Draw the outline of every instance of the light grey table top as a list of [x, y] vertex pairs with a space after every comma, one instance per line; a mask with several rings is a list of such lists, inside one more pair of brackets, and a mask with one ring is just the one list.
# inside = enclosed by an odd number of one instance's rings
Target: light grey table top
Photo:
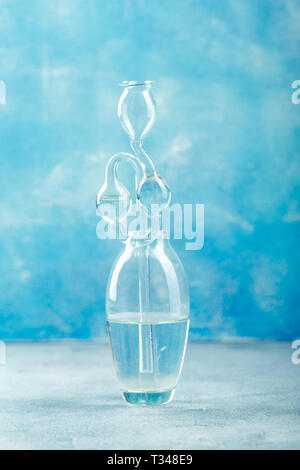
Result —
[[122, 399], [114, 371], [108, 344], [93, 342], [56, 342], [52, 343], [20, 343], [7, 345], [7, 364], [0, 367], [0, 449], [236, 449], [300, 449], [300, 367], [291, 363], [291, 343], [262, 342], [252, 343], [189, 343], [182, 375], [173, 402], [165, 407], [153, 408], [129, 407]]

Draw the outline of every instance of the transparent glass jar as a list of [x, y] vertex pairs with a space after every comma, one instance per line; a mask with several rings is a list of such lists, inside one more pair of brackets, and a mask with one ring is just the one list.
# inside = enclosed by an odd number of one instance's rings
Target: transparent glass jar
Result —
[[180, 375], [185, 353], [189, 324], [189, 297], [187, 283], [182, 265], [177, 255], [170, 245], [168, 235], [164, 232], [159, 232], [154, 240], [143, 239], [140, 232], [134, 232], [127, 240], [124, 251], [117, 257], [111, 272], [107, 288], [106, 307], [109, 335], [115, 366], [125, 400], [130, 404], [147, 405], [160, 405], [170, 402], [173, 397]]

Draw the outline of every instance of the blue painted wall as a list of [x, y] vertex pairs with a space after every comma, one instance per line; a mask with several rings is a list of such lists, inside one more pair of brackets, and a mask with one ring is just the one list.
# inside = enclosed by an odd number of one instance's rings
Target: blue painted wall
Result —
[[7, 105], [0, 105], [0, 150], [1, 172], [0, 199], [0, 339], [94, 338], [105, 335], [104, 304], [106, 280], [114, 257], [122, 247], [118, 241], [99, 241], [96, 237], [95, 194], [102, 183], [105, 164], [109, 156], [117, 151], [129, 150], [127, 137], [120, 126], [116, 112], [120, 91], [117, 85], [121, 80], [150, 79], [156, 82], [153, 90], [158, 106], [157, 121], [144, 145], [173, 190], [174, 202], [205, 204], [205, 246], [200, 252], [184, 251], [182, 241], [174, 243], [184, 263], [191, 287], [192, 338], [224, 338], [234, 336], [285, 339], [300, 337], [298, 280], [300, 211], [298, 183], [300, 174], [299, 151], [300, 106], [291, 102], [291, 83], [300, 77], [300, 1], [262, 0], [184, 0], [0, 0], [0, 78], [7, 86]]

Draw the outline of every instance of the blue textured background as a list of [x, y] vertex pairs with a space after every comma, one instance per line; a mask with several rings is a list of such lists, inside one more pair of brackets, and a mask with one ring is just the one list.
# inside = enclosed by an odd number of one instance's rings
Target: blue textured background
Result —
[[300, 2], [280, 0], [213, 1], [180, 0], [0, 0], [0, 77], [7, 85], [7, 106], [0, 106], [0, 157], [1, 165], [0, 212], [0, 339], [88, 338], [105, 335], [104, 302], [106, 281], [114, 257], [121, 248], [119, 241], [99, 241], [96, 237], [95, 194], [102, 182], [105, 163], [112, 153], [129, 150], [127, 137], [120, 126], [116, 112], [120, 91], [117, 85], [122, 80], [155, 79], [153, 90], [158, 106], [157, 121], [144, 145], [173, 190], [173, 202], [205, 203], [205, 246], [200, 252], [184, 251], [182, 241], [174, 243], [183, 261], [190, 282], [192, 318], [192, 338], [222, 338], [239, 336], [284, 339], [298, 337], [300, 333], [298, 280], [300, 215], [298, 183], [300, 174], [299, 151], [300, 106], [291, 103], [291, 82], [300, 78]]

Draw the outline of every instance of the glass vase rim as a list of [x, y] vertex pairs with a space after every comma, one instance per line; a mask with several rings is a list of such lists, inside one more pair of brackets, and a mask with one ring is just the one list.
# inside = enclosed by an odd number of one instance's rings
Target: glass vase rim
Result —
[[160, 236], [160, 237], [169, 238], [169, 231], [163, 228], [164, 229], [159, 229], [154, 232], [154, 237], [150, 229], [144, 230], [138, 230], [140, 229], [129, 231], [128, 233], [128, 237], [131, 238], [143, 239], [147, 237], [149, 235], [151, 235], [151, 238], [156, 238]]
[[128, 233], [128, 237], [126, 241], [126, 243], [136, 243], [147, 244], [152, 243], [157, 240], [168, 240], [170, 239], [170, 235], [168, 231], [164, 229], [162, 229], [157, 231], [153, 234], [150, 230], [139, 230], [131, 231]]
[[123, 81], [118, 85], [125, 87], [130, 87], [143, 86], [150, 87], [154, 82], [155, 81], [147, 80], [145, 81]]

